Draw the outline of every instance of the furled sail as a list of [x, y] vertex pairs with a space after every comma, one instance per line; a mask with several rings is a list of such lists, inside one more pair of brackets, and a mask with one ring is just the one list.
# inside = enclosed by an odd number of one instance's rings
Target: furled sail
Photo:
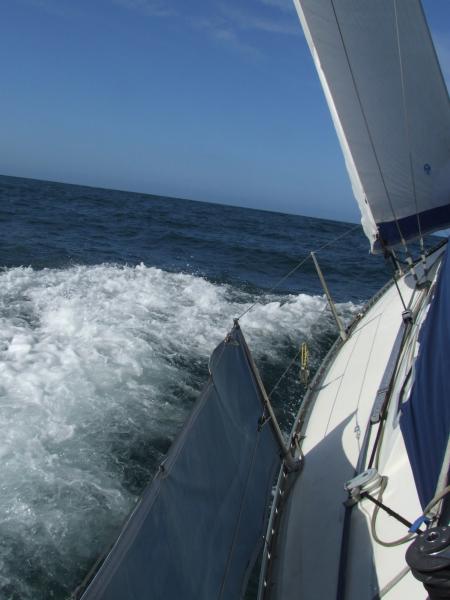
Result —
[[450, 107], [448, 94], [423, 12], [420, 0], [294, 0], [325, 94], [344, 155], [354, 194], [361, 210], [363, 227], [373, 249], [386, 248], [450, 225]]
[[262, 388], [242, 332], [237, 324], [225, 341], [216, 348], [210, 360], [211, 377], [181, 433], [172, 446], [159, 472], [144, 494], [113, 548], [82, 596], [82, 600], [168, 599], [201, 600], [240, 598], [244, 594], [246, 581], [262, 541], [268, 515], [267, 507], [275, 475], [281, 465], [282, 443], [279, 430], [267, 413]]
[[448, 317], [450, 306], [450, 248], [448, 244], [441, 267], [438, 280], [426, 319], [420, 331], [419, 340], [419, 351], [414, 370], [414, 381], [409, 398], [402, 406], [400, 423], [421, 503], [423, 508], [431, 501], [435, 494], [447, 485], [449, 473], [450, 453], [450, 388], [449, 367], [450, 323]]

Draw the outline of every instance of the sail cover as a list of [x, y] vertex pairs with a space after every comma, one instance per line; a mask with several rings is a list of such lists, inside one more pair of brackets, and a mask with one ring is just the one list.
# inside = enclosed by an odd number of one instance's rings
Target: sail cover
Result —
[[294, 0], [326, 97], [343, 152], [355, 195], [362, 214], [362, 224], [374, 251], [388, 247], [450, 225], [450, 107], [448, 94], [423, 12], [420, 0]]
[[281, 464], [279, 443], [272, 421], [260, 418], [264, 415], [263, 398], [245, 340], [239, 327], [235, 326], [228, 338], [215, 349], [210, 362], [210, 379], [181, 433], [173, 445], [157, 476], [146, 491], [110, 553], [83, 595], [83, 600], [167, 599], [204, 600], [240, 598], [263, 538], [266, 522], [268, 502], [275, 474]]
[[411, 464], [421, 504], [423, 508], [432, 500], [438, 487], [443, 487], [447, 484], [449, 463], [450, 409], [450, 322], [449, 318], [450, 308], [450, 262], [448, 244], [433, 299], [419, 336], [419, 352], [415, 366], [414, 382], [409, 399], [403, 406], [400, 424]]

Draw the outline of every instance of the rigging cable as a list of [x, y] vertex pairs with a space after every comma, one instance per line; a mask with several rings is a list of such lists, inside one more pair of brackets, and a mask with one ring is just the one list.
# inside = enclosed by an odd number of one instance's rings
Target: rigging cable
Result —
[[[274, 291], [285, 281], [292, 275], [311, 258], [311, 253], [310, 253], [305, 257], [285, 275], [280, 279], [268, 290], [267, 294], [270, 294]], [[267, 396], [269, 400], [295, 363], [300, 353], [296, 352], [284, 371]], [[321, 251], [345, 237], [352, 232], [361, 227], [361, 225], [357, 224], [347, 230], [338, 236], [318, 247], [314, 252], [318, 252]], [[259, 301], [257, 300], [235, 319], [235, 324], [238, 324], [240, 319], [250, 312], [254, 308], [259, 304]], [[320, 312], [324, 312], [325, 308]]]
[[365, 497], [375, 503], [375, 508], [372, 514], [370, 523], [371, 529], [371, 534], [374, 540], [379, 544], [385, 547], [393, 547], [405, 544], [416, 537], [416, 533], [409, 532], [409, 533], [396, 540], [389, 541], [385, 541], [380, 538], [379, 537], [376, 530], [376, 521], [380, 508], [386, 511], [391, 516], [392, 516], [408, 527], [412, 524], [396, 513], [382, 504], [382, 497], [387, 485], [387, 478], [383, 478], [381, 486], [378, 495], [376, 499], [366, 493], [361, 496]]
[[282, 381], [292, 367], [296, 361], [299, 355], [299, 352], [297, 352], [292, 359], [278, 380], [272, 388], [268, 396], [269, 400], [271, 398], [273, 394], [279, 386]]
[[[268, 395], [268, 399], [270, 399], [282, 381], [286, 376], [295, 363], [298, 357], [300, 357], [301, 365], [304, 358], [304, 349], [302, 351], [303, 343], [298, 352], [295, 353], [295, 354], [282, 374], [272, 388]], [[320, 311], [318, 311], [320, 315], [326, 311], [327, 305]], [[306, 357], [306, 362], [308, 359]]]
[[[311, 258], [311, 253], [307, 253], [309, 254], [305, 257], [294, 267], [285, 275], [272, 286], [265, 294], [268, 295], [275, 291], [279, 286], [291, 276]], [[361, 227], [361, 225], [357, 224], [335, 238], [317, 248], [314, 252], [319, 252], [338, 241], [357, 229]], [[261, 303], [257, 300], [252, 304], [236, 318], [238, 321], [244, 316], [252, 310], [259, 304]]]
[[346, 59], [356, 96], [366, 128], [369, 140], [378, 169], [380, 176], [388, 202], [390, 208], [398, 231], [399, 237], [411, 263], [413, 262], [407, 246], [397, 218], [384, 175], [382, 170], [380, 161], [376, 150], [374, 140], [369, 125], [357, 84], [355, 75], [352, 67], [342, 31], [340, 23], [338, 18], [334, 0], [331, 0], [331, 5]]
[[390, 581], [371, 599], [374, 600], [379, 600], [383, 597], [395, 587], [409, 572], [411, 570], [409, 566], [406, 566]]
[[394, 10], [396, 34], [398, 53], [400, 72], [400, 77], [402, 92], [402, 98], [405, 130], [408, 148], [410, 170], [413, 194], [415, 206], [418, 229], [422, 257], [424, 258], [424, 244], [418, 207], [416, 186], [411, 145], [411, 137], [409, 127], [409, 123], [406, 99], [405, 84], [400, 37], [398, 18], [398, 13], [397, 0], [394, 0]]
[[[414, 538], [418, 534], [424, 533], [420, 529], [416, 531], [412, 528], [414, 524], [410, 523], [400, 515], [382, 503], [382, 497], [387, 485], [387, 478], [383, 478], [379, 493], [376, 499], [366, 492], [361, 495], [361, 498], [366, 498], [371, 501], [376, 505], [371, 520], [371, 533], [376, 542], [386, 547], [392, 547], [404, 544]], [[408, 534], [396, 540], [388, 542], [381, 540], [378, 536], [376, 530], [376, 521], [380, 508], [399, 521], [407, 527], [411, 526]], [[430, 517], [435, 518], [431, 511], [450, 491], [450, 486], [447, 486], [434, 496], [434, 497], [425, 508], [421, 516], [415, 523]]]

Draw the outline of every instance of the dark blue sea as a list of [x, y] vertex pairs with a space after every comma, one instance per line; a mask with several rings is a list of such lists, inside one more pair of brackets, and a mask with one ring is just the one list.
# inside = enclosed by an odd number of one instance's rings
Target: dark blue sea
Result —
[[[348, 323], [360, 307], [386, 282], [392, 272], [381, 257], [369, 256], [368, 241], [353, 224], [148, 195], [0, 176], [0, 598], [6, 600], [43, 600], [68, 598], [101, 552], [110, 544], [180, 428], [207, 378], [208, 356], [232, 326], [232, 319], [257, 303], [240, 321], [267, 389], [271, 390], [304, 341], [308, 342], [312, 371], [316, 368], [337, 334], [311, 260], [273, 291], [276, 283], [310, 252], [345, 234], [317, 255], [342, 318]], [[272, 397], [283, 431], [288, 432], [304, 393], [296, 362]]]

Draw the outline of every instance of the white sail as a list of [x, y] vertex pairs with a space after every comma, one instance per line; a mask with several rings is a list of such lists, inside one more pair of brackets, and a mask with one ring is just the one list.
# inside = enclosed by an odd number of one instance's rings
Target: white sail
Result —
[[373, 248], [388, 247], [450, 225], [450, 106], [448, 94], [423, 12], [420, 0], [294, 0], [325, 94], [345, 158], [354, 193], [362, 214], [362, 224]]

